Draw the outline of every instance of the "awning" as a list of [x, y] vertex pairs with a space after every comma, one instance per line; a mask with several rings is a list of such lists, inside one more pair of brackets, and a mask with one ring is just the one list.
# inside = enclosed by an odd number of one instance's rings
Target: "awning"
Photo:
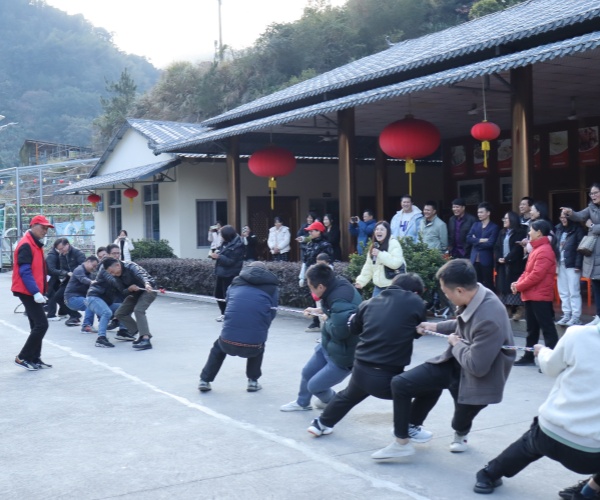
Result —
[[192, 152], [195, 146], [224, 139], [320, 115], [332, 113], [346, 109], [417, 92], [436, 87], [451, 85], [485, 75], [490, 75], [570, 55], [595, 49], [600, 46], [600, 31], [590, 33], [570, 39], [545, 45], [448, 70], [344, 97], [228, 127], [200, 134], [193, 138], [183, 141], [174, 141], [153, 149], [155, 154], [167, 152]]
[[144, 180], [162, 171], [173, 167], [180, 162], [180, 158], [173, 158], [166, 161], [136, 167], [129, 169], [88, 178], [56, 191], [56, 194], [77, 194], [90, 191], [97, 189], [116, 187], [123, 184]]

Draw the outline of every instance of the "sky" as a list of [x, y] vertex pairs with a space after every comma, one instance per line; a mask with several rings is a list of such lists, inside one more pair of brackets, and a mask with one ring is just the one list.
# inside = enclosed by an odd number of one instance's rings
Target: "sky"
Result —
[[[144, 56], [158, 68], [164, 68], [174, 61], [184, 60], [194, 62], [212, 60], [215, 52], [215, 41], [219, 39], [218, 18], [219, 0], [169, 0], [165, 2], [142, 0], [46, 0], [47, 4], [73, 15], [81, 14], [96, 27], [102, 27], [113, 34], [113, 42], [124, 52]], [[224, 45], [240, 49], [250, 46], [272, 22], [290, 22], [300, 18], [308, 0], [221, 0], [222, 37]], [[329, 0], [332, 6], [341, 6], [346, 0]]]

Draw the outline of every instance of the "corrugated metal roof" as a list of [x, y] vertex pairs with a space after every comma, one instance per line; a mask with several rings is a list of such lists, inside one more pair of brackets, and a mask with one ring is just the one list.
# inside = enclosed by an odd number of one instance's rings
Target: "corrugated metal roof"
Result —
[[120, 128], [115, 134], [94, 168], [90, 173], [90, 177], [95, 175], [106, 161], [119, 142], [131, 127], [148, 139], [149, 143], [149, 147], [154, 147], [175, 141], [188, 139], [211, 129], [199, 124], [179, 122], [138, 119], [129, 118], [124, 122]]
[[216, 129], [198, 136], [190, 140], [171, 143], [155, 149], [155, 153], [184, 151], [200, 144], [215, 141], [234, 136], [323, 114], [330, 113], [345, 109], [424, 90], [434, 87], [453, 84], [477, 77], [501, 72], [570, 55], [579, 52], [589, 51], [600, 46], [600, 31], [567, 40], [538, 47], [513, 54], [498, 57], [395, 84], [363, 92], [326, 102], [282, 113], [221, 129]]
[[224, 121], [238, 118], [267, 109], [345, 87], [418, 68], [489, 49], [600, 17], [600, 2], [596, 0], [530, 0], [513, 7], [445, 30], [399, 43], [382, 52], [355, 61], [293, 86], [243, 105], [205, 121], [201, 125], [213, 126]]
[[177, 164], [181, 160], [176, 159], [136, 167], [121, 171], [89, 178], [82, 180], [60, 190], [56, 191], [56, 194], [74, 194], [78, 192], [110, 187], [125, 183], [140, 181]]

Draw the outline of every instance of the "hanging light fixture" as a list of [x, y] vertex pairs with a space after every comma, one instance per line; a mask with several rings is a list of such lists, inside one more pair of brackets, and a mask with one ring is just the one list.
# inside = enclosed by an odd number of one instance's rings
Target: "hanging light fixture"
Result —
[[485, 93], [485, 83], [482, 77], [483, 116], [483, 121], [474, 125], [471, 130], [471, 134], [476, 140], [481, 141], [481, 148], [484, 154], [484, 168], [488, 168], [488, 153], [490, 150], [490, 141], [497, 139], [501, 132], [500, 127], [494, 123], [487, 120], [487, 111]]
[[416, 171], [414, 160], [426, 157], [434, 153], [440, 145], [441, 139], [441, 135], [438, 128], [433, 124], [427, 121], [414, 118], [412, 114], [407, 114], [404, 119], [392, 123], [386, 126], [379, 136], [379, 143], [383, 152], [392, 158], [405, 159], [405, 173], [409, 175], [409, 194], [412, 195], [412, 176]]
[[255, 175], [269, 178], [268, 186], [270, 190], [271, 200], [271, 210], [274, 210], [274, 191], [277, 187], [276, 178], [291, 174], [294, 170], [296, 166], [296, 160], [293, 154], [289, 150], [272, 145], [260, 150], [252, 154], [248, 161], [248, 166], [251, 172]]

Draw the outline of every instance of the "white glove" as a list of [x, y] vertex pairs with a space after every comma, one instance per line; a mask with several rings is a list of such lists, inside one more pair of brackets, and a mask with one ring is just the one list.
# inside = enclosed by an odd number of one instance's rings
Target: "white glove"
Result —
[[36, 292], [38, 293], [35, 293], [33, 297], [34, 297], [35, 302], [41, 304], [45, 304], [47, 301], [46, 297], [42, 294], [40, 292]]
[[305, 283], [305, 280], [303, 279], [299, 279], [299, 287], [304, 287]]

